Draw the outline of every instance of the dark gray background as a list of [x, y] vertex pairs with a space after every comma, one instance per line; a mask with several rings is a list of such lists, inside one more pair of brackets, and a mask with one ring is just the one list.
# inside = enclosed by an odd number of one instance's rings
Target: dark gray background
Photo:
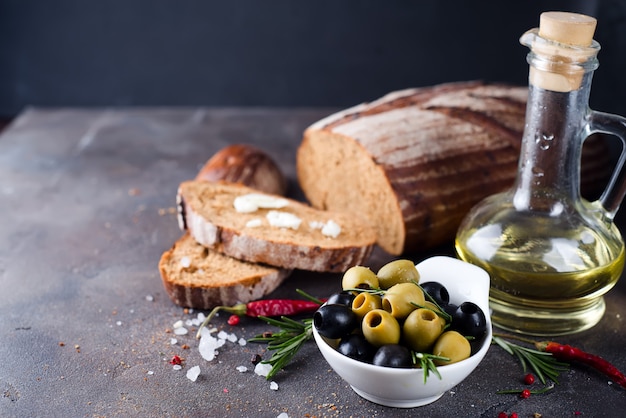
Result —
[[534, 1], [430, 1], [246, 0], [224, 1], [194, 0], [0, 0], [0, 116], [11, 117], [29, 106], [136, 106], [140, 105], [209, 106], [349, 106], [373, 99], [395, 89], [474, 79], [527, 84], [526, 48], [518, 44], [519, 35], [537, 25], [541, 10], [565, 10], [587, 13], [600, 19], [596, 37], [603, 47], [599, 56], [602, 67], [595, 74], [591, 105], [597, 109], [626, 115], [626, 0]]

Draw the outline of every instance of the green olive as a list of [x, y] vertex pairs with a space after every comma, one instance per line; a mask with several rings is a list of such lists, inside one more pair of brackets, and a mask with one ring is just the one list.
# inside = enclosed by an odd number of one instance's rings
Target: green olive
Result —
[[375, 273], [371, 271], [368, 267], [360, 266], [353, 266], [344, 273], [342, 280], [342, 290], [353, 289], [374, 289], [379, 288], [379, 280]]
[[390, 262], [381, 267], [377, 274], [380, 286], [383, 289], [388, 289], [395, 284], [400, 283], [419, 282], [420, 276], [413, 262], [405, 259], [399, 259]]
[[363, 319], [362, 324], [362, 331], [364, 336], [369, 343], [377, 347], [389, 344], [398, 344], [400, 340], [401, 332], [400, 326], [397, 320], [390, 314], [386, 311], [381, 309], [376, 309], [367, 313]]
[[413, 304], [423, 306], [425, 302], [425, 297], [421, 288], [417, 285], [413, 283], [398, 283], [389, 288], [385, 293], [382, 299], [382, 305], [383, 309], [391, 313], [396, 318], [400, 320], [405, 318], [418, 307]]
[[415, 351], [424, 353], [429, 352], [435, 342], [445, 329], [445, 321], [432, 310], [423, 308], [415, 310], [409, 314], [404, 323], [402, 328], [403, 338], [406, 344]]
[[447, 357], [451, 361], [434, 360], [436, 365], [442, 365], [451, 364], [469, 358], [471, 351], [471, 346], [468, 340], [462, 335], [456, 331], [445, 331], [437, 340], [433, 348], [433, 354], [437, 356]]
[[380, 296], [378, 295], [366, 292], [363, 292], [356, 295], [352, 302], [352, 311], [361, 319], [370, 311], [376, 309], [382, 309], [382, 301]]

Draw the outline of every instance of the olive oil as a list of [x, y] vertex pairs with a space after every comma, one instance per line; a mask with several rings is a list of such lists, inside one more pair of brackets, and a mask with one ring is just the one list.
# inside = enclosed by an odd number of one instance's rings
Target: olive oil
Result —
[[[625, 254], [624, 246], [620, 240], [607, 240], [600, 229], [580, 227], [573, 230], [561, 230], [552, 218], [534, 215], [522, 221], [518, 215], [514, 224], [494, 224], [462, 231], [456, 241], [456, 250], [459, 258], [484, 268], [491, 276], [490, 304], [493, 322], [502, 328], [517, 332], [538, 335], [561, 335], [590, 328], [602, 318], [605, 306], [602, 296], [615, 285], [623, 270]], [[619, 232], [613, 224], [609, 231], [619, 236]]]
[[530, 65], [528, 98], [525, 125], [516, 180], [511, 189], [485, 199], [472, 208], [458, 228], [455, 246], [459, 258], [484, 268], [491, 277], [490, 302], [493, 324], [515, 332], [538, 335], [558, 335], [574, 333], [587, 329], [599, 322], [605, 311], [603, 295], [615, 285], [624, 267], [624, 241], [613, 219], [626, 193], [626, 172], [620, 163], [599, 200], [589, 202], [580, 196], [580, 161], [584, 139], [595, 132], [611, 133], [623, 143], [620, 161], [626, 161], [626, 138], [622, 126], [626, 125], [626, 118], [590, 110], [588, 105], [593, 71], [599, 66], [596, 56], [601, 47], [593, 38], [596, 20], [588, 16], [558, 12], [547, 12], [541, 14], [540, 27], [526, 32], [519, 41], [531, 49], [526, 59]]

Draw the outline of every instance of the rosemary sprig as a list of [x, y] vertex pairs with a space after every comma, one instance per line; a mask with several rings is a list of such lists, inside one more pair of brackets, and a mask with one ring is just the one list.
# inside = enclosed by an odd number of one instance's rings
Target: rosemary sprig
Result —
[[435, 364], [433, 360], [450, 361], [450, 358], [438, 356], [432, 354], [422, 353], [412, 351], [412, 360], [414, 365], [417, 365], [423, 369], [424, 373], [424, 377], [423, 380], [425, 385], [431, 372], [437, 376], [441, 381], [442, 377]]
[[256, 342], [267, 343], [268, 350], [274, 351], [270, 359], [262, 361], [262, 363], [270, 364], [272, 367], [266, 378], [269, 380], [289, 362], [301, 348], [304, 343], [312, 338], [312, 318], [303, 319], [302, 321], [297, 321], [287, 317], [283, 316], [279, 319], [260, 316], [258, 318], [280, 329], [279, 331], [268, 335], [262, 334], [255, 336], [247, 341]]
[[552, 354], [540, 351], [519, 345], [506, 340], [499, 336], [493, 335], [492, 340], [493, 342], [518, 359], [522, 366], [524, 373], [530, 367], [535, 373], [544, 385], [547, 378], [558, 384], [558, 377], [560, 372], [568, 370], [569, 364], [558, 361]]

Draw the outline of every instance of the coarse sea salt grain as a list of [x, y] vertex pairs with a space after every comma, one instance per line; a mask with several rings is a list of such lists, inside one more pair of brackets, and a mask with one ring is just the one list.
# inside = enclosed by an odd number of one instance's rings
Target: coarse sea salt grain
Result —
[[182, 365], [177, 364], [172, 366], [173, 370], [180, 370], [182, 369]]
[[171, 338], [170, 340], [170, 344], [172, 345], [176, 345], [178, 341], [176, 338]]
[[212, 361], [218, 353], [217, 349], [224, 345], [226, 341], [225, 339], [217, 338], [211, 335], [211, 331], [204, 327], [201, 331], [201, 336], [200, 341], [198, 347], [200, 353], [203, 358], [208, 361]]
[[186, 377], [193, 382], [195, 382], [200, 374], [201, 371], [199, 366], [193, 366], [188, 371], [187, 370]]
[[272, 368], [273, 367], [269, 364], [260, 362], [256, 364], [254, 372], [258, 375], [260, 376], [267, 377]]
[[278, 384], [276, 382], [272, 381], [270, 384], [270, 389], [273, 390], [277, 391], [278, 389]]
[[186, 335], [188, 332], [187, 328], [183, 327], [179, 327], [175, 328], [174, 331], [173, 331], [175, 335]]
[[241, 373], [244, 373], [248, 371], [248, 368], [245, 366], [237, 366], [236, 369], [238, 371]]
[[284, 412], [280, 413], [277, 417], [278, 418], [289, 418], [288, 414]]
[[247, 340], [245, 338], [241, 337], [240, 339], [239, 337], [238, 344], [241, 346], [245, 346], [247, 344]]
[[176, 321], [173, 325], [172, 324], [173, 328], [178, 328], [183, 326], [184, 324], [182, 320], [180, 320]]

